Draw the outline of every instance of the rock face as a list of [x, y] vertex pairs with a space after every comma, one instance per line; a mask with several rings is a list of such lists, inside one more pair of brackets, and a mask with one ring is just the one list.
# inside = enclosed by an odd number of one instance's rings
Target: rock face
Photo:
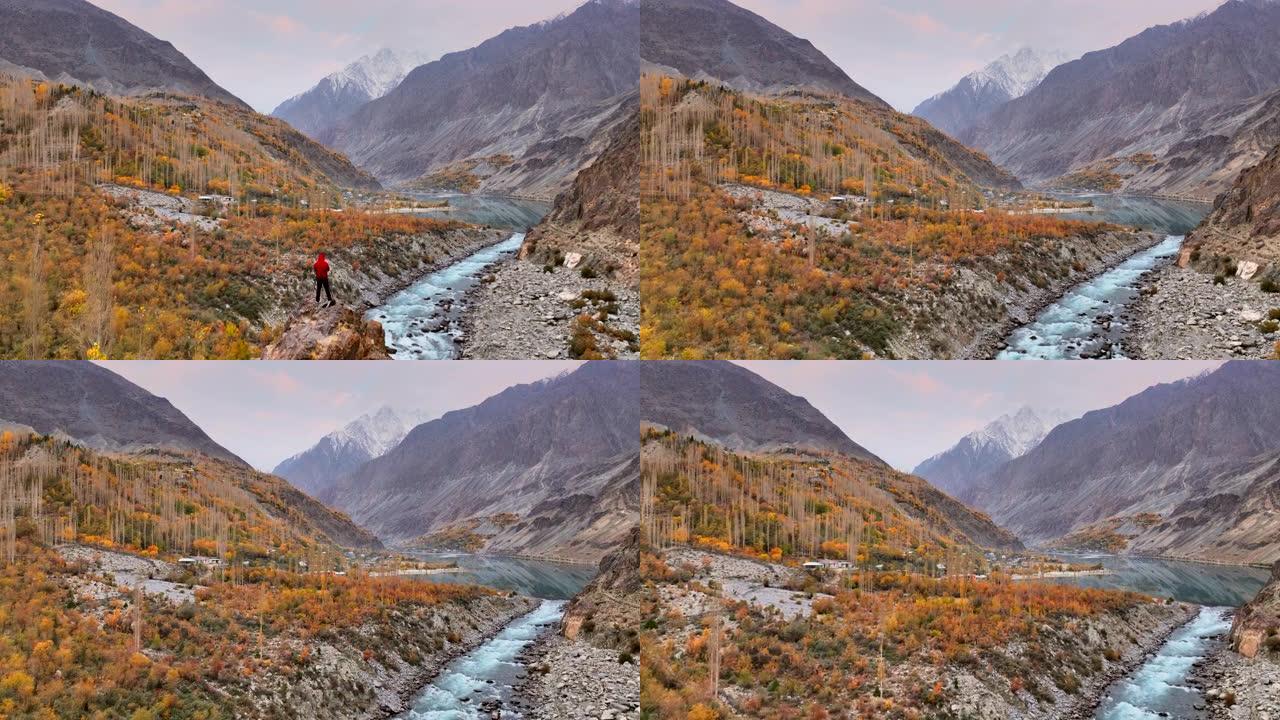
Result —
[[606, 149], [593, 163], [578, 174], [569, 190], [557, 197], [551, 213], [527, 235], [519, 257], [542, 264], [564, 256], [566, 268], [572, 262], [571, 270], [591, 269], [600, 275], [619, 275], [635, 284], [639, 249], [639, 184], [640, 124], [638, 96], [633, 96], [621, 110], [624, 120], [615, 126]]
[[790, 393], [741, 366], [725, 361], [665, 361], [643, 363], [640, 372], [642, 380], [641, 418], [643, 422], [714, 442], [734, 451], [761, 452], [784, 451], [790, 449], [814, 452], [834, 452], [888, 467], [883, 461], [855, 442], [803, 398]]
[[1028, 542], [1048, 541], [1104, 519], [1123, 516], [1148, 525], [1152, 540], [1141, 545], [1144, 552], [1159, 554], [1199, 554], [1203, 557], [1255, 562], [1280, 556], [1280, 542], [1272, 529], [1269, 538], [1248, 507], [1264, 508], [1275, 499], [1275, 456], [1280, 454], [1280, 364], [1235, 360], [1208, 374], [1147, 389], [1114, 407], [1093, 411], [1053, 429], [1035, 449], [999, 467], [960, 498], [990, 513], [994, 520]]
[[380, 323], [364, 319], [358, 312], [347, 306], [319, 307], [304, 306], [290, 318], [281, 337], [264, 350], [263, 360], [377, 360], [388, 359], [384, 332]]
[[646, 69], [678, 74], [697, 79], [714, 79], [746, 92], [761, 94], [781, 94], [798, 90], [839, 95], [887, 107], [887, 103], [857, 84], [841, 69], [808, 41], [795, 36], [765, 19], [726, 0], [646, 0], [640, 18], [641, 59]]
[[912, 114], [925, 119], [952, 136], [957, 136], [987, 117], [992, 111], [1011, 100], [1022, 96], [1037, 87], [1051, 69], [1071, 59], [1065, 53], [1054, 51], [1042, 53], [1030, 48], [1023, 48], [1013, 53], [1004, 55], [980, 70], [965, 76], [952, 88], [926, 100], [916, 107]]
[[91, 448], [113, 452], [139, 453], [151, 451], [195, 452], [246, 467], [247, 463], [215, 442], [172, 404], [98, 365], [81, 361], [0, 362], [0, 419], [29, 427], [42, 434], [67, 436]]
[[57, 82], [86, 85], [105, 94], [120, 95], [137, 95], [160, 91], [205, 97], [247, 109], [247, 105], [215, 83], [169, 43], [154, 37], [121, 18], [82, 0], [0, 0], [0, 71], [23, 72]]
[[1028, 406], [1000, 417], [980, 430], [965, 436], [955, 446], [920, 463], [912, 472], [952, 495], [962, 494], [972, 484], [997, 467], [1014, 458], [1019, 457], [1037, 445], [1052, 428], [1069, 418], [1059, 411], [1038, 411]]
[[642, 584], [639, 572], [639, 527], [635, 526], [627, 537], [627, 541], [612, 551], [600, 562], [599, 573], [567, 606], [561, 622], [562, 635], [571, 640], [582, 639], [598, 647], [629, 650], [638, 630], [635, 609], [638, 605]]
[[1133, 306], [1125, 353], [1135, 359], [1160, 360], [1193, 359], [1272, 358], [1280, 341], [1280, 327], [1266, 322], [1273, 311], [1280, 311], [1280, 295], [1264, 292], [1258, 284], [1239, 277], [1228, 277], [1219, 285], [1214, 275], [1187, 267], [1167, 266], [1153, 275], [1147, 292]]
[[342, 70], [324, 78], [313, 88], [283, 102], [272, 112], [273, 116], [284, 120], [311, 137], [319, 137], [325, 130], [344, 120], [369, 101], [382, 97], [397, 86], [411, 70], [431, 60], [427, 53], [382, 49], [376, 53], [362, 57]]
[[[1187, 238], [1186, 245], [1191, 251], [1198, 268], [1212, 272], [1222, 272], [1224, 263], [1236, 263], [1241, 278], [1260, 282], [1267, 280], [1280, 287], [1280, 144], [1270, 150], [1258, 164], [1241, 173], [1229, 190], [1216, 199], [1213, 211]], [[1280, 295], [1275, 304], [1280, 305]]]
[[1252, 658], [1265, 653], [1280, 653], [1280, 603], [1280, 560], [1273, 566], [1270, 580], [1251, 601], [1240, 608], [1235, 615], [1231, 632], [1232, 648], [1246, 658]]
[[385, 540], [406, 541], [464, 521], [509, 513], [518, 517], [491, 540], [509, 551], [555, 555], [563, 553], [595, 562], [618, 543], [636, 523], [639, 498], [638, 368], [630, 362], [589, 362], [570, 374], [532, 384], [512, 387], [474, 407], [452, 412], [413, 429], [398, 446], [345, 477], [324, 498]]
[[1149, 29], [1115, 47], [1091, 53], [1054, 69], [1035, 90], [1002, 106], [960, 137], [968, 144], [986, 151], [995, 162], [1013, 171], [1023, 182], [1040, 183], [1107, 160], [1132, 162], [1120, 189], [1173, 192], [1211, 198], [1228, 184], [1241, 168], [1252, 164], [1280, 139], [1274, 122], [1264, 122], [1268, 95], [1280, 88], [1280, 5], [1264, 0], [1229, 0], [1212, 12], [1193, 19]]
[[376, 411], [363, 415], [341, 429], [327, 435], [312, 447], [283, 461], [274, 468], [273, 473], [288, 480], [298, 488], [312, 495], [323, 495], [334, 481], [368, 461], [383, 454], [398, 444], [410, 430], [427, 419], [419, 413], [384, 407]]
[[532, 26], [511, 29], [470, 50], [450, 54], [413, 70], [393, 92], [364, 106], [344, 122], [320, 136], [325, 143], [345, 152], [359, 165], [389, 183], [410, 181], [465, 159], [509, 155], [515, 160], [485, 179], [480, 191], [553, 197], [603, 148], [598, 133], [628, 96], [635, 92], [638, 64], [636, 32], [639, 4], [628, 0], [591, 0], [569, 15]]

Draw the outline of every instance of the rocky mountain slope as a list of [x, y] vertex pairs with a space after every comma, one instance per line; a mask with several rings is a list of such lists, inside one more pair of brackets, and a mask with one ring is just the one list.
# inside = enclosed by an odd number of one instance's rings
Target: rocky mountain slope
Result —
[[1024, 47], [1015, 52], [1004, 55], [980, 70], [966, 76], [950, 89], [925, 100], [911, 112], [953, 136], [957, 136], [988, 116], [992, 111], [1011, 100], [1022, 96], [1037, 87], [1051, 69], [1071, 59], [1066, 54], [1058, 51], [1043, 52]]
[[1091, 53], [1054, 69], [1035, 90], [998, 108], [985, 120], [962, 134], [963, 141], [984, 151], [1023, 180], [1036, 184], [1076, 173], [1067, 183], [1078, 187], [1097, 183], [1101, 174], [1113, 190], [1178, 193], [1209, 199], [1226, 187], [1239, 170], [1252, 164], [1280, 139], [1267, 98], [1280, 84], [1280, 6], [1268, 0], [1229, 0], [1213, 12], [1177, 23], [1151, 28], [1114, 47]]
[[1035, 447], [1055, 426], [1069, 418], [1058, 410], [1039, 411], [1025, 406], [1017, 411], [1002, 416], [981, 429], [967, 435], [950, 448], [921, 462], [912, 472], [952, 495], [961, 494], [995, 468]]
[[[1236, 265], [1249, 279], [1269, 281], [1280, 290], [1280, 199], [1280, 145], [1276, 145], [1257, 165], [1242, 172], [1229, 190], [1216, 200], [1213, 211], [1188, 237], [1185, 245], [1195, 257], [1195, 265], [1213, 272], [1223, 271], [1223, 262]], [[1280, 108], [1280, 94], [1277, 99]]]
[[167, 400], [157, 397], [103, 367], [84, 361], [11, 361], [0, 364], [0, 419], [32, 428], [40, 434], [65, 436], [89, 447], [110, 452], [139, 453], [151, 451], [172, 452], [195, 452], [247, 467], [243, 460], [219, 445]]
[[639, 248], [639, 180], [640, 126], [638, 96], [633, 96], [621, 109], [624, 120], [615, 126], [605, 150], [593, 163], [578, 174], [569, 190], [558, 196], [551, 212], [527, 236], [519, 257], [543, 263], [573, 251], [583, 256], [579, 267], [589, 267], [602, 274], [610, 271], [634, 282], [636, 278], [636, 258]]
[[297, 487], [312, 495], [322, 494], [330, 484], [369, 460], [380, 456], [398, 444], [408, 432], [426, 419], [421, 413], [383, 407], [375, 411], [361, 416], [340, 429], [323, 437], [313, 446], [280, 462], [274, 469], [273, 473], [288, 480]]
[[352, 472], [322, 496], [385, 540], [440, 547], [451, 539], [522, 553], [564, 555], [596, 562], [634, 526], [638, 497], [635, 482], [639, 448], [637, 408], [638, 368], [628, 363], [597, 362], [586, 364], [570, 374], [532, 384], [512, 387], [474, 407], [449, 413], [413, 429], [398, 446]]
[[386, 48], [360, 58], [340, 71], [325, 77], [312, 88], [281, 103], [271, 114], [286, 121], [309, 136], [318, 137], [323, 131], [348, 117], [366, 103], [383, 96], [396, 87], [411, 70], [430, 61], [432, 57], [423, 52], [394, 50]]
[[86, 85], [102, 93], [113, 95], [138, 95], [159, 91], [204, 97], [248, 109], [243, 102], [219, 86], [169, 43], [156, 38], [119, 17], [82, 0], [0, 0], [0, 72], [32, 76], [66, 84]]
[[1079, 546], [1081, 533], [1090, 528], [1138, 538], [1130, 544], [1119, 538], [1112, 550], [1128, 548], [1154, 554], [1184, 554], [1204, 558], [1267, 561], [1280, 557], [1280, 544], [1267, 517], [1276, 500], [1276, 456], [1280, 446], [1280, 365], [1237, 360], [1203, 376], [1151, 387], [1114, 407], [1093, 411], [1053, 429], [1036, 448], [989, 473], [984, 481], [961, 494], [961, 499], [989, 512], [996, 521], [1028, 542], [1046, 542], [1065, 536]]
[[646, 70], [720, 81], [740, 90], [756, 94], [778, 94], [801, 91], [840, 95], [887, 107], [885, 102], [856, 83], [841, 69], [808, 41], [795, 36], [765, 19], [726, 0], [650, 0], [645, 3], [640, 20], [641, 57]]
[[773, 452], [791, 450], [840, 454], [885, 466], [883, 461], [856, 443], [805, 399], [792, 394], [743, 367], [726, 361], [687, 362], [683, 361], [645, 362], [641, 368], [641, 421], [719, 444], [730, 450], [745, 452]]
[[638, 56], [635, 28], [639, 18], [639, 4], [628, 0], [591, 0], [570, 14], [540, 24], [511, 29], [469, 50], [450, 54], [413, 70], [395, 90], [369, 103], [334, 128], [321, 134], [322, 141], [347, 153], [359, 165], [390, 183], [409, 182], [469, 159], [507, 157], [485, 176], [479, 190], [552, 198], [567, 187], [575, 173], [604, 148], [599, 132], [636, 87]]

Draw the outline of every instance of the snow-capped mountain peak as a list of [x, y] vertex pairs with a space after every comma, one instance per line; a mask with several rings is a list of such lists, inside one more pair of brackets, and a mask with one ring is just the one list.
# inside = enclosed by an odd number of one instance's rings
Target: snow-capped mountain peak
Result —
[[337, 479], [347, 472], [370, 460], [381, 456], [399, 444], [414, 427], [428, 420], [427, 416], [417, 411], [396, 410], [387, 406], [364, 415], [320, 439], [314, 446], [283, 461], [274, 469], [273, 473], [289, 480], [301, 489], [319, 496]]
[[960, 443], [967, 443], [976, 448], [998, 448], [1007, 452], [1010, 458], [1019, 457], [1035, 447], [1054, 427], [1068, 419], [1065, 413], [1055, 410], [1037, 410], [1030, 407], [1023, 407], [1016, 411], [1002, 416], [981, 429], [963, 438]]
[[371, 458], [380, 456], [398, 444], [412, 428], [424, 421], [420, 414], [401, 411], [388, 407], [383, 407], [376, 411], [362, 416], [341, 429], [325, 437], [322, 441], [327, 440], [336, 448], [362, 450]]
[[363, 57], [352, 63], [342, 70], [325, 78], [337, 90], [352, 88], [360, 90], [371, 99], [376, 99], [385, 95], [397, 86], [410, 71], [434, 59], [426, 53], [414, 51], [403, 51], [384, 48], [377, 52]]
[[344, 119], [364, 104], [382, 97], [396, 88], [412, 70], [435, 59], [432, 55], [419, 51], [384, 49], [358, 59], [339, 71], [323, 78], [312, 88], [283, 102], [272, 114], [288, 122], [311, 137], [317, 137], [327, 128]]
[[1023, 48], [1002, 56], [981, 69], [965, 76], [953, 87], [922, 102], [913, 112], [947, 132], [958, 135], [988, 116], [994, 109], [1035, 89], [1052, 69], [1071, 59], [1070, 55], [1057, 51], [1039, 51], [1029, 48]]
[[1008, 95], [1010, 99], [1021, 97], [1038, 86], [1053, 68], [1071, 59], [1068, 54], [1058, 51], [1038, 52], [1030, 48], [1024, 47], [1013, 53], [1006, 54], [989, 64], [984, 68], [965, 77], [961, 82], [967, 81], [979, 89], [991, 86], [997, 87]]
[[913, 472], [952, 494], [961, 496], [976, 481], [999, 465], [1025, 454], [1037, 446], [1052, 429], [1070, 418], [1069, 414], [1056, 410], [1039, 410], [1023, 406], [1016, 411], [1003, 415], [982, 428], [963, 437], [954, 446], [920, 463]]

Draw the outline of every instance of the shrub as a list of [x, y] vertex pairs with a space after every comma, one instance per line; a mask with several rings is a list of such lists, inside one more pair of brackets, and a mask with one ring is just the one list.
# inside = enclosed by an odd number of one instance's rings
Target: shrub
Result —
[[1261, 282], [1260, 287], [1263, 292], [1270, 293], [1280, 293], [1280, 284], [1268, 277]]

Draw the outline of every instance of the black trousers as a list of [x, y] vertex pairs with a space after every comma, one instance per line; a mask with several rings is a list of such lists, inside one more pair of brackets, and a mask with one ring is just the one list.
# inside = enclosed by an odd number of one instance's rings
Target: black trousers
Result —
[[333, 301], [328, 277], [322, 278], [316, 277], [316, 301], [319, 302], [322, 288], [327, 298], [328, 302], [332, 303]]

